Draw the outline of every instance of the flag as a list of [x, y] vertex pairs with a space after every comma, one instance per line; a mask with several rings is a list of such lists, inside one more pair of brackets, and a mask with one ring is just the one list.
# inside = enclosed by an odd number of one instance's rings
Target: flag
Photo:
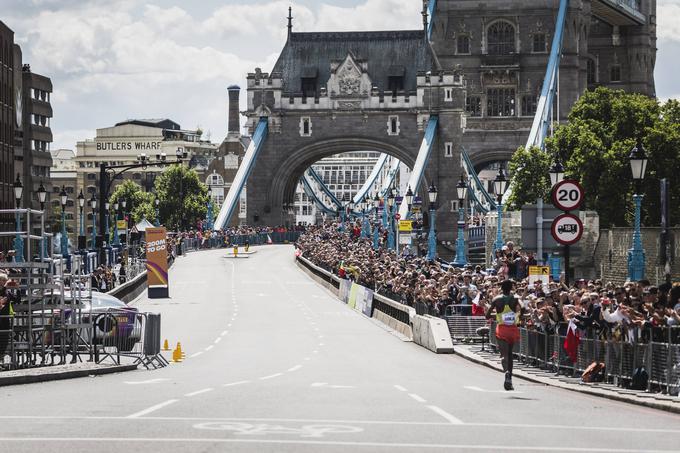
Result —
[[575, 322], [571, 320], [568, 325], [567, 334], [563, 346], [572, 363], [574, 364], [577, 362], [578, 350], [580, 339]]
[[273, 242], [269, 234], [267, 234], [267, 244], [272, 244]]

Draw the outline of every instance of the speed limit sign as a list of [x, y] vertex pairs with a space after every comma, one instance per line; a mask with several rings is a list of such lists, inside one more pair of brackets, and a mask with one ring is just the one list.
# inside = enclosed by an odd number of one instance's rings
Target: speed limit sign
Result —
[[580, 240], [583, 234], [583, 225], [579, 217], [572, 214], [565, 213], [554, 219], [551, 228], [551, 232], [554, 239], [559, 243], [563, 245], [570, 245], [574, 244]]
[[560, 209], [564, 211], [571, 211], [577, 209], [582, 203], [584, 196], [584, 192], [583, 188], [578, 181], [572, 180], [564, 180], [553, 187], [552, 196], [553, 204]]

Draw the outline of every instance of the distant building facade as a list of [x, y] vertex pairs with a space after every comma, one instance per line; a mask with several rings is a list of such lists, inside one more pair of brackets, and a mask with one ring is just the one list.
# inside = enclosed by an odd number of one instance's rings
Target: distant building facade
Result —
[[[121, 122], [112, 127], [97, 129], [95, 138], [76, 143], [76, 159], [77, 189], [83, 188], [84, 195], [88, 199], [95, 193], [99, 194], [99, 180], [100, 166], [102, 162], [112, 165], [125, 165], [138, 163], [139, 156], [143, 154], [153, 159], [163, 154], [171, 161], [176, 159], [177, 150], [186, 151], [191, 162], [206, 162], [215, 155], [217, 148], [215, 144], [202, 140], [200, 131], [192, 130], [183, 130], [180, 125], [169, 119], [134, 119]], [[145, 191], [153, 191], [156, 177], [163, 171], [162, 167], [149, 166], [124, 172], [122, 178], [115, 179], [110, 192], [124, 179], [129, 179], [142, 186]], [[86, 217], [86, 234], [90, 234], [92, 227], [92, 213], [90, 209]], [[205, 171], [201, 171], [198, 177], [205, 177]]]
[[52, 162], [52, 166], [50, 170], [50, 177], [52, 186], [51, 207], [52, 214], [50, 223], [53, 227], [53, 231], [61, 231], [61, 217], [60, 194], [62, 189], [67, 193], [68, 199], [65, 211], [66, 230], [74, 244], [77, 234], [79, 211], [78, 201], [79, 187], [77, 183], [77, 166], [74, 151], [67, 149], [59, 149], [57, 150], [51, 150]]

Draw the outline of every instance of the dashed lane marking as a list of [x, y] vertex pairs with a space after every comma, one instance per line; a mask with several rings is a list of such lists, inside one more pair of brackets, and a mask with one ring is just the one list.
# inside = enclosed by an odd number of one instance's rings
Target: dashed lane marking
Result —
[[298, 370], [303, 367], [301, 365], [297, 365], [293, 367], [292, 367], [286, 371], [290, 372], [293, 372]]
[[413, 399], [418, 402], [423, 403], [427, 402], [426, 400], [418, 395], [413, 393], [409, 393], [409, 396]]
[[283, 374], [281, 373], [278, 373], [271, 375], [258, 378], [261, 380], [266, 380], [281, 376]]
[[204, 349], [206, 350], [204, 351], [209, 351], [214, 348], [214, 345], [210, 345]]
[[441, 416], [452, 424], [457, 425], [462, 425], [465, 423], [464, 422], [442, 409], [436, 406], [430, 405], [426, 406], [436, 413]]
[[178, 399], [172, 399], [155, 405], [143, 410], [130, 415], [126, 418], [138, 418], [156, 411], [172, 404], [178, 401]]
[[214, 343], [217, 344], [223, 339], [220, 337], [219, 337], [215, 339]]
[[199, 395], [205, 393], [207, 393], [214, 390], [213, 388], [204, 388], [206, 389], [199, 390], [194, 392], [188, 393], [183, 396], [187, 397], [191, 397]]
[[198, 352], [197, 352], [191, 355], [190, 358], [194, 358], [199, 356], [203, 354], [204, 352], [205, 351], [200, 351]]
[[246, 380], [242, 380], [244, 381], [238, 381], [236, 382], [223, 384], [223, 387], [228, 387], [240, 385], [250, 383], [250, 381]]
[[402, 386], [398, 385], [394, 385], [395, 388], [400, 391], [405, 392], [408, 390]]

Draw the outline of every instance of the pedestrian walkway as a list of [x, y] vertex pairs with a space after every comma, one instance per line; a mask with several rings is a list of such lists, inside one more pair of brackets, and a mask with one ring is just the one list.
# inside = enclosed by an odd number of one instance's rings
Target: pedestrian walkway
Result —
[[[575, 377], [569, 377], [526, 365], [521, 362], [515, 361], [513, 376], [522, 379], [563, 389], [623, 402], [649, 407], [676, 413], [680, 413], [680, 397], [626, 389], [605, 383], [583, 383], [579, 375]], [[500, 355], [490, 349], [489, 345], [485, 344], [483, 350], [481, 344], [475, 343], [471, 344], [455, 344], [455, 353], [468, 360], [497, 370], [502, 373]]]
[[97, 364], [89, 362], [80, 363], [22, 369], [6, 371], [0, 373], [0, 386], [16, 385], [66, 379], [115, 373], [136, 370], [137, 364], [116, 365], [106, 364]]

